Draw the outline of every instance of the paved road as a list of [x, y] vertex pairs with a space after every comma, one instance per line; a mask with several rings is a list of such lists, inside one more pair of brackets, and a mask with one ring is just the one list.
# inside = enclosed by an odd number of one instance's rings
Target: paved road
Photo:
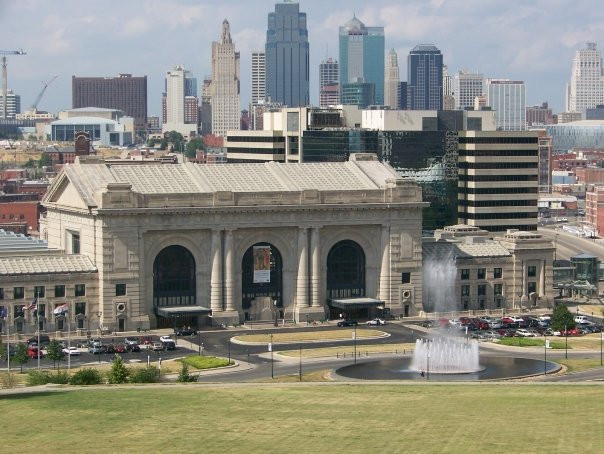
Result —
[[604, 246], [597, 240], [582, 238], [572, 235], [560, 229], [556, 229], [549, 227], [540, 227], [538, 230], [541, 234], [550, 238], [555, 242], [557, 250], [557, 259], [570, 259], [570, 257], [578, 254], [584, 252], [600, 257], [604, 257]]

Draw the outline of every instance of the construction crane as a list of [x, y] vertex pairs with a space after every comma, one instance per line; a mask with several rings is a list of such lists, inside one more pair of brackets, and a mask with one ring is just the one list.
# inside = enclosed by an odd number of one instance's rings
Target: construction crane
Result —
[[2, 55], [2, 83], [3, 105], [3, 117], [1, 118], [7, 119], [7, 98], [8, 94], [7, 81], [7, 68], [6, 55], [27, 55], [21, 48], [20, 50], [14, 50], [8, 51], [0, 50], [0, 55]]
[[31, 106], [29, 110], [31, 112], [34, 114], [37, 112], [37, 107], [46, 90], [50, 84], [52, 84], [56, 78], [57, 79], [58, 75], [53, 76], [48, 82], [42, 83], [44, 84], [43, 88], [40, 92]]

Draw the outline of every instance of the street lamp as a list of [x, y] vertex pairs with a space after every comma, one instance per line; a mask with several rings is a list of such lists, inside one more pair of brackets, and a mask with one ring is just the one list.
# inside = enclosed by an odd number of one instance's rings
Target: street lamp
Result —
[[278, 309], [277, 307], [278, 301], [275, 299], [273, 302], [275, 314], [274, 326], [277, 327], [278, 325]]
[[274, 367], [273, 348], [273, 335], [271, 332], [270, 337], [270, 344], [269, 344], [271, 355], [271, 378], [274, 379]]
[[568, 333], [567, 326], [566, 324], [564, 328], [565, 330], [565, 359], [568, 359]]
[[356, 333], [357, 327], [355, 324], [354, 329], [354, 331], [352, 335], [354, 342], [354, 364], [358, 363], [357, 362], [357, 346], [356, 337], [357, 339]]
[[547, 375], [547, 333], [546, 335], [544, 331], [544, 375]]

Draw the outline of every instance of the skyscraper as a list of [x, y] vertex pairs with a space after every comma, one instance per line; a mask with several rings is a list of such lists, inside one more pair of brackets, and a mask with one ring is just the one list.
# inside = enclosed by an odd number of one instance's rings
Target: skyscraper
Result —
[[272, 102], [278, 102], [291, 107], [305, 106], [309, 104], [309, 53], [308, 32], [306, 26], [306, 13], [299, 12], [299, 4], [291, 1], [286, 1], [275, 4], [275, 12], [269, 13], [266, 46], [266, 91], [267, 99]]
[[583, 112], [588, 108], [593, 108], [600, 104], [604, 104], [604, 81], [601, 52], [596, 47], [596, 43], [588, 42], [585, 49], [577, 50], [574, 57], [572, 67], [570, 83], [567, 87], [567, 112]]
[[72, 76], [72, 108], [97, 107], [122, 110], [125, 115], [133, 117], [136, 129], [145, 129], [147, 120], [147, 76], [134, 77], [130, 74], [121, 74], [117, 77], [82, 77]]
[[212, 43], [212, 72], [211, 93], [212, 115], [212, 135], [225, 137], [228, 130], [240, 130], [240, 59], [231, 38], [229, 22], [225, 19], [222, 24], [221, 41]]
[[443, 110], [455, 110], [455, 99], [453, 95], [453, 77], [448, 74], [448, 69], [447, 65], [443, 65]]
[[486, 86], [487, 105], [491, 107], [495, 112], [496, 118], [496, 126], [497, 130], [508, 131], [521, 131], [526, 130], [526, 89], [523, 81], [515, 81], [507, 79], [487, 79]]
[[476, 96], [477, 97], [483, 96], [484, 84], [484, 78], [482, 74], [470, 72], [466, 70], [459, 70], [454, 77], [454, 86], [455, 108], [463, 110], [467, 108], [473, 108]]
[[443, 81], [442, 77], [443, 63], [443, 56], [438, 48], [431, 44], [419, 44], [412, 49], [408, 57], [408, 110], [442, 110], [443, 104]]
[[399, 94], [398, 92], [400, 79], [397, 52], [392, 48], [387, 55], [385, 78], [385, 90], [384, 105], [388, 106], [392, 109], [398, 109], [399, 103]]
[[375, 103], [379, 105], [384, 104], [384, 78], [385, 74], [384, 61], [385, 48], [384, 27], [367, 27], [355, 16], [339, 29], [339, 51], [340, 73], [340, 93], [344, 84], [355, 83], [374, 83]]
[[194, 109], [193, 104], [197, 106], [197, 98], [192, 96], [185, 96], [186, 78], [192, 79], [190, 73], [184, 69], [183, 65], [176, 65], [174, 69], [166, 73], [165, 85], [166, 91], [162, 100], [162, 109], [163, 119], [162, 132], [175, 131], [180, 133], [184, 136], [189, 137], [197, 133], [197, 118], [192, 111]]
[[252, 106], [256, 106], [260, 101], [264, 101], [266, 97], [266, 56], [264, 51], [252, 51], [252, 91], [251, 102]]
[[330, 57], [328, 59], [323, 61], [319, 66], [319, 103], [321, 107], [325, 107], [339, 104], [340, 100], [339, 91], [339, 63]]
[[[12, 90], [7, 90], [7, 98], [6, 119], [16, 118], [14, 117], [21, 112], [21, 108], [20, 95], [15, 94]], [[0, 93], [0, 106], [3, 106], [4, 102], [4, 97], [2, 93]], [[1, 108], [0, 109], [0, 115], [4, 115]]]

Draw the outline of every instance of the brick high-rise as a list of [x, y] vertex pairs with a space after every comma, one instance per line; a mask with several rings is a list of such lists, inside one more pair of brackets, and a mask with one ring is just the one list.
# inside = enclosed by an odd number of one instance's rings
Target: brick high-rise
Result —
[[124, 114], [134, 118], [135, 129], [145, 129], [147, 120], [147, 76], [134, 77], [130, 74], [121, 74], [117, 77], [82, 77], [72, 76], [72, 108], [97, 107], [122, 110]]

